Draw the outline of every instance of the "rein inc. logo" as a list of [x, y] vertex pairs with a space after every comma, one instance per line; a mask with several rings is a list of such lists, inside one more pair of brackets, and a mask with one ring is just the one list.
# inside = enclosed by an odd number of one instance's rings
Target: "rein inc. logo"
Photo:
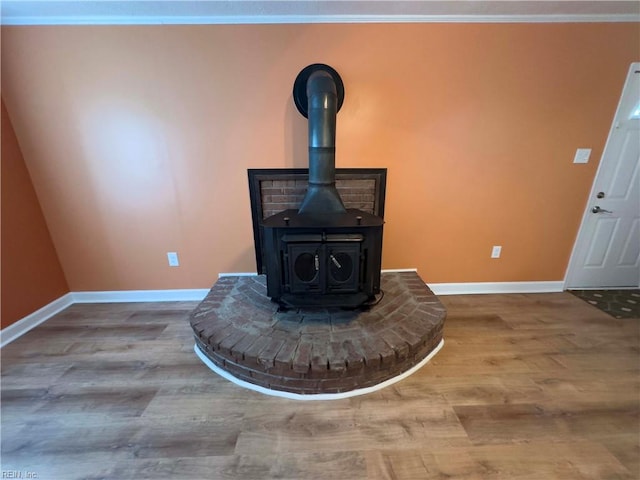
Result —
[[4, 479], [38, 479], [39, 477], [37, 472], [32, 471], [10, 470], [3, 470], [1, 478]]

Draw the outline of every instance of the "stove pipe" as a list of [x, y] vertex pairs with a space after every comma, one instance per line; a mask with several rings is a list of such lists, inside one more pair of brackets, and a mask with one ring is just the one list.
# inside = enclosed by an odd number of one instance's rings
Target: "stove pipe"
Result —
[[299, 214], [334, 214], [347, 213], [335, 185], [335, 151], [336, 117], [340, 105], [336, 83], [329, 70], [319, 69], [312, 72], [308, 77], [306, 84], [309, 148], [309, 179], [307, 193], [299, 209]]

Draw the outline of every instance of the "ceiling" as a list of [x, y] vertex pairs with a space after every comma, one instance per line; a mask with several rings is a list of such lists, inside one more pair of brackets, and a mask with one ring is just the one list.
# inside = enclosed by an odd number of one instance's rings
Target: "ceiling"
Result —
[[267, 0], [260, 1], [242, 0], [213, 1], [171, 0], [112, 1], [108, 0], [60, 1], [52, 0], [2, 0], [2, 25], [76, 25], [99, 24], [221, 24], [264, 23], [356, 23], [379, 22], [640, 22], [640, 3], [636, 0], [614, 1], [527, 1], [437, 0], [415, 1], [368, 1], [332, 0], [326, 1], [304, 0], [289, 1]]

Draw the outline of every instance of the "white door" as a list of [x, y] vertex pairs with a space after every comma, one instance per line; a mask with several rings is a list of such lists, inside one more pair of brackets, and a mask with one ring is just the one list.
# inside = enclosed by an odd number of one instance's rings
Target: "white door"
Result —
[[633, 63], [631, 67], [604, 151], [567, 272], [566, 287], [571, 289], [594, 288], [638, 287], [640, 283], [640, 84], [640, 63]]

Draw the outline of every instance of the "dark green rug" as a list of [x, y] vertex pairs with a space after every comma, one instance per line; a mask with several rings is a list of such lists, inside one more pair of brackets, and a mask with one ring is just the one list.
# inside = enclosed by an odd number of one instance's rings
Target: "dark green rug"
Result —
[[640, 318], [640, 290], [569, 290], [569, 292], [617, 319], [634, 318]]

